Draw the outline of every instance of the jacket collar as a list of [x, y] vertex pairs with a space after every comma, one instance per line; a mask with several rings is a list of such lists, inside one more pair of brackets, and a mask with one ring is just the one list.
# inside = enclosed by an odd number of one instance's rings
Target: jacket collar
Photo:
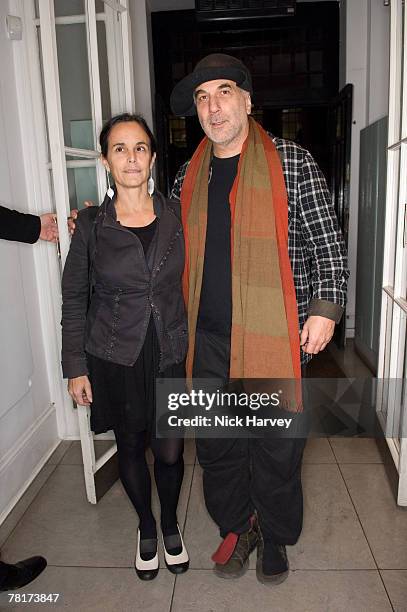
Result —
[[[158, 264], [165, 255], [176, 233], [180, 231], [181, 223], [174, 215], [170, 214], [166, 199], [159, 191], [154, 191], [153, 204], [155, 214], [159, 218], [165, 215], [165, 223], [158, 225], [158, 230], [154, 238], [154, 248], [149, 249], [147, 264], [154, 277], [158, 268]], [[116, 210], [114, 205], [116, 197], [116, 192], [111, 187], [106, 194], [104, 200], [101, 205], [99, 214], [101, 218], [101, 222], [102, 226], [107, 226], [121, 228], [117, 220]]]

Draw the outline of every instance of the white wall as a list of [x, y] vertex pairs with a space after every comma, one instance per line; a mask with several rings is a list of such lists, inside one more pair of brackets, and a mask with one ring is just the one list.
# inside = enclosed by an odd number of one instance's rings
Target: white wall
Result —
[[383, 4], [383, 0], [370, 0], [368, 19], [368, 32], [369, 36], [368, 41], [368, 79], [366, 96], [367, 100], [366, 105], [366, 119], [368, 125], [388, 114], [389, 78], [390, 46], [390, 7]]
[[[55, 411], [47, 367], [47, 357], [44, 349], [43, 332], [39, 302], [39, 287], [35, 262], [41, 261], [41, 254], [47, 256], [46, 249], [55, 249], [53, 245], [38, 244], [34, 246], [0, 240], [0, 353], [0, 523], [58, 443]], [[8, 40], [5, 30], [5, 16], [11, 12], [6, 1], [0, 4], [0, 55], [2, 62], [0, 77], [0, 163], [1, 204], [27, 212], [31, 207], [29, 189], [26, 181], [25, 166], [27, 159], [27, 139], [21, 132], [15, 62], [15, 47], [21, 43]]]
[[347, 0], [346, 5], [346, 82], [354, 85], [351, 163], [349, 235], [348, 251], [351, 274], [348, 291], [347, 324], [347, 335], [353, 338], [355, 323], [356, 273], [359, 181], [360, 130], [388, 113], [389, 51], [389, 26], [390, 8], [384, 6], [382, 0]]
[[135, 111], [141, 113], [146, 120], [150, 128], [154, 128], [153, 117], [154, 119], [154, 79], [153, 60], [151, 38], [151, 12], [146, 0], [137, 0], [129, 3], [129, 11], [131, 23], [133, 61], [134, 73], [135, 105]]

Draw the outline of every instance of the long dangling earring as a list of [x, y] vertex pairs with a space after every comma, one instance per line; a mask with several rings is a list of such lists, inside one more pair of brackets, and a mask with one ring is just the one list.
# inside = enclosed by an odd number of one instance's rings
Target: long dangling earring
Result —
[[154, 193], [155, 185], [154, 180], [150, 170], [150, 175], [148, 179], [147, 186], [147, 190], [150, 197], [152, 197], [153, 193]]
[[109, 168], [105, 166], [105, 168], [107, 176], [107, 180], [108, 186], [107, 194], [112, 200], [113, 194], [114, 196], [114, 191], [112, 188], [110, 181], [110, 170]]

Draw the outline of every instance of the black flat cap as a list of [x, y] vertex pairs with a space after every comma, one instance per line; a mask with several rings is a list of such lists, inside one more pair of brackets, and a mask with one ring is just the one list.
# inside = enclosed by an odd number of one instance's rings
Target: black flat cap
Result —
[[171, 94], [170, 101], [171, 108], [174, 114], [180, 116], [191, 116], [196, 114], [196, 110], [193, 97], [196, 87], [205, 82], [213, 80], [222, 79], [232, 80], [241, 88], [252, 93], [252, 83], [250, 73], [244, 64], [238, 59], [232, 56], [221, 53], [208, 55], [197, 63], [192, 73], [183, 78], [174, 88]]

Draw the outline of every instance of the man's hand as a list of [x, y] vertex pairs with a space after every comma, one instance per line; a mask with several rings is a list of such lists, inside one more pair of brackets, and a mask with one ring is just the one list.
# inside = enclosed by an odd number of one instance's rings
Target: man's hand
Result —
[[304, 352], [310, 354], [316, 354], [325, 349], [325, 348], [332, 338], [334, 331], [335, 325], [334, 321], [325, 317], [312, 315], [308, 318], [303, 327], [300, 338], [300, 344]]
[[92, 392], [90, 382], [88, 376], [85, 375], [74, 378], [68, 379], [68, 391], [73, 400], [77, 403], [76, 404], [88, 406], [92, 403]]
[[[70, 216], [67, 221], [69, 234], [72, 236], [74, 233], [75, 229], [75, 225], [74, 221], [77, 219], [78, 213], [78, 209], [72, 209], [70, 212]], [[86, 207], [90, 207], [94, 206], [94, 202], [87, 200], [83, 202]]]
[[55, 214], [51, 213], [47, 213], [40, 216], [41, 225], [41, 229], [40, 233], [39, 238], [45, 241], [52, 242], [56, 242], [58, 238], [58, 228]]

